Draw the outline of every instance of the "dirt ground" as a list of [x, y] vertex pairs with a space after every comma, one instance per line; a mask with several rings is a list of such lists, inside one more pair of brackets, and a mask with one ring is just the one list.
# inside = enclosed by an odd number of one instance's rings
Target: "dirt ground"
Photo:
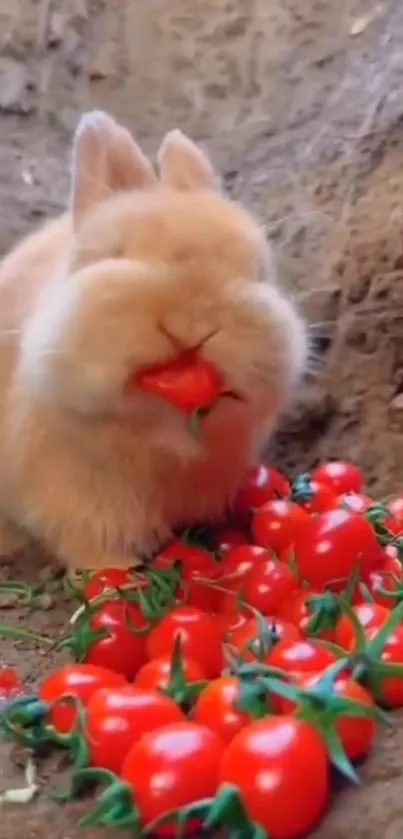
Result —
[[[164, 132], [177, 125], [205, 144], [223, 173], [228, 190], [260, 214], [275, 246], [281, 272], [310, 321], [316, 349], [316, 372], [307, 379], [291, 416], [285, 419], [269, 457], [288, 469], [304, 469], [317, 459], [342, 454], [361, 463], [371, 487], [381, 496], [402, 485], [403, 459], [403, 12], [402, 0], [337, 0], [247, 0], [0, 0], [0, 253], [45, 216], [57, 213], [67, 200], [70, 137], [80, 111], [95, 106], [109, 109], [134, 130], [146, 149], [154, 153]], [[317, 832], [318, 839], [342, 839], [347, 832], [357, 839], [400, 839], [402, 829], [403, 727], [397, 718], [395, 732], [381, 737], [373, 758], [362, 768], [363, 787], [344, 791]], [[86, 804], [56, 806], [43, 797], [27, 808], [0, 806], [1, 839], [69, 839], [107, 837], [103, 831], [79, 832], [73, 825]], [[71, 605], [55, 594], [53, 609], [32, 613], [1, 608], [1, 621], [38, 629], [53, 636], [62, 632]], [[34, 680], [55, 662], [30, 647], [0, 640], [0, 657]], [[22, 781], [6, 746], [0, 746], [0, 786], [4, 789]], [[2, 574], [36, 578], [41, 559], [31, 556]]]

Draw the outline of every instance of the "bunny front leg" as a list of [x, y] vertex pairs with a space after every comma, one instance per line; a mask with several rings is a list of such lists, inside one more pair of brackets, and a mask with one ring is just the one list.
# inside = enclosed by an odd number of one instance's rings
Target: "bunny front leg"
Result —
[[47, 547], [54, 556], [70, 570], [101, 570], [105, 568], [118, 567], [122, 568], [135, 567], [142, 564], [142, 560], [133, 554], [100, 548], [96, 543], [92, 542], [83, 534], [77, 532], [63, 531], [56, 540], [50, 539], [46, 540]]
[[28, 540], [24, 531], [20, 529], [1, 513], [0, 516], [0, 558], [8, 557], [14, 555], [26, 545]]

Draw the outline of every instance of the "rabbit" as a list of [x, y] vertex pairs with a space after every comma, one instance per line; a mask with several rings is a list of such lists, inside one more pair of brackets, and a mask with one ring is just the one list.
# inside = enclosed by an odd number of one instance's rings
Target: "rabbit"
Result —
[[[248, 467], [255, 463], [304, 370], [307, 353], [307, 330], [293, 304], [278, 287], [271, 253], [262, 228], [250, 214], [224, 196], [213, 168], [205, 153], [178, 129], [166, 134], [158, 154], [158, 175], [129, 132], [105, 112], [93, 111], [81, 117], [74, 137], [71, 192], [68, 211], [23, 240], [0, 264], [0, 555], [14, 553], [29, 539], [38, 541], [69, 570], [132, 566], [150, 556], [181, 525], [218, 519], [231, 503]], [[128, 376], [145, 366], [170, 360], [181, 350], [194, 346], [222, 372], [227, 388], [243, 396], [238, 400], [222, 398], [202, 421], [198, 438], [191, 435], [184, 414], [153, 393], [124, 389]]]

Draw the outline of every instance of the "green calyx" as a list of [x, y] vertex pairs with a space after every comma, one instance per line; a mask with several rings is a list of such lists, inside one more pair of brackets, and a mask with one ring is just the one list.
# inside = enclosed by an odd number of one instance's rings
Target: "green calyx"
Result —
[[148, 837], [156, 832], [158, 828], [168, 823], [175, 826], [175, 839], [183, 839], [187, 832], [187, 826], [190, 821], [200, 822], [201, 828], [206, 831], [224, 828], [226, 839], [268, 839], [266, 831], [256, 823], [249, 818], [243, 805], [237, 787], [229, 784], [222, 784], [213, 798], [203, 799], [164, 814], [147, 825], [141, 831], [141, 837]]
[[354, 783], [358, 783], [359, 779], [350, 761], [345, 752], [336, 728], [337, 720], [342, 717], [369, 718], [390, 725], [390, 721], [386, 714], [375, 705], [368, 705], [349, 698], [336, 694], [334, 690], [335, 681], [350, 665], [349, 657], [345, 657], [329, 666], [312, 686], [306, 688], [270, 678], [264, 680], [265, 689], [296, 704], [295, 716], [308, 722], [320, 732], [326, 745], [331, 762], [343, 776]]
[[[267, 715], [271, 710], [271, 705], [266, 684], [267, 679], [272, 678], [278, 681], [287, 680], [288, 674], [279, 668], [274, 667], [258, 662], [244, 663], [242, 660], [234, 659], [229, 669], [237, 678], [239, 682], [239, 694], [234, 704], [236, 708], [247, 713], [253, 719], [259, 719]], [[231, 652], [226, 659], [231, 663]]]
[[400, 535], [396, 535], [389, 529], [385, 523], [386, 519], [393, 519], [394, 517], [387, 507], [381, 503], [375, 503], [366, 510], [365, 516], [373, 527], [380, 545], [383, 546], [393, 545], [397, 548], [399, 560], [403, 561], [403, 537]]
[[0, 727], [6, 736], [20, 745], [35, 750], [52, 740], [48, 723], [51, 706], [47, 703], [42, 701], [34, 694], [19, 697], [7, 703], [0, 714]]
[[267, 832], [257, 823], [250, 819], [241, 800], [238, 788], [230, 784], [222, 784], [219, 788], [217, 793], [210, 806], [206, 817], [203, 823], [204, 829], [218, 828], [224, 828], [227, 839], [268, 839]]
[[302, 505], [311, 501], [313, 496], [311, 485], [311, 477], [309, 473], [303, 473], [296, 477], [291, 486], [291, 493], [290, 495], [291, 501]]
[[[148, 579], [147, 587], [109, 589], [88, 602], [86, 600], [77, 612], [72, 632], [60, 639], [53, 647], [58, 650], [66, 649], [70, 651], [76, 661], [85, 661], [89, 649], [93, 644], [109, 636], [107, 629], [93, 629], [90, 624], [104, 604], [116, 599], [123, 604], [125, 625], [130, 632], [135, 635], [143, 635], [149, 632], [153, 625], [168, 611], [176, 605], [175, 593], [180, 580], [180, 574], [176, 562], [168, 568], [158, 569], [146, 568], [143, 573]], [[128, 606], [131, 604], [137, 605], [142, 615], [148, 622], [140, 628], [133, 625]]]
[[194, 682], [186, 682], [183, 666], [182, 655], [182, 640], [179, 633], [175, 639], [174, 645], [171, 658], [169, 683], [162, 691], [174, 699], [176, 703], [186, 710], [190, 709], [201, 692], [208, 684], [208, 680], [201, 680]]
[[342, 609], [340, 599], [333, 593], [329, 591], [324, 591], [323, 593], [315, 595], [308, 595], [306, 599], [306, 604], [312, 614], [306, 628], [306, 632], [309, 637], [314, 637], [327, 630], [332, 630], [335, 626], [340, 616]]
[[272, 650], [276, 643], [282, 639], [277, 629], [275, 619], [270, 620], [252, 607], [248, 607], [256, 621], [257, 630], [256, 634], [247, 644], [244, 650], [241, 651], [240, 658], [247, 652], [251, 653], [258, 661], [264, 661]]
[[140, 827], [139, 814], [133, 802], [131, 787], [121, 780], [113, 773], [107, 770], [88, 767], [74, 773], [72, 781], [72, 795], [76, 796], [87, 785], [101, 784], [107, 786], [98, 798], [95, 807], [79, 821], [79, 827], [98, 825], [109, 827], [132, 828], [132, 837], [140, 837]]
[[350, 667], [352, 671], [352, 677], [357, 679], [368, 688], [378, 703], [382, 703], [384, 697], [383, 692], [383, 682], [390, 677], [396, 677], [403, 678], [403, 662], [394, 664], [382, 661], [382, 654], [385, 646], [391, 634], [403, 620], [403, 601], [391, 611], [388, 619], [378, 630], [372, 639], [368, 638], [363, 628], [349, 604], [344, 604], [344, 611], [351, 621], [355, 635], [355, 645], [350, 660]]

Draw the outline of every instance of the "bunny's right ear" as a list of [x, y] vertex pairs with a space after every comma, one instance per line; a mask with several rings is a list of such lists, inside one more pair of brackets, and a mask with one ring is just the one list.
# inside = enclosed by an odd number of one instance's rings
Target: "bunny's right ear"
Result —
[[161, 181], [169, 186], [182, 191], [191, 191], [203, 189], [213, 189], [219, 186], [218, 181], [210, 161], [203, 151], [184, 134], [178, 128], [167, 134], [162, 143], [158, 157]]
[[117, 191], [133, 189], [142, 189], [152, 186], [158, 181], [150, 162], [144, 155], [127, 130], [119, 125], [107, 114], [101, 111], [93, 111], [82, 115], [74, 136], [73, 159], [72, 188], [70, 203], [74, 225], [78, 224], [85, 213], [92, 207]]

